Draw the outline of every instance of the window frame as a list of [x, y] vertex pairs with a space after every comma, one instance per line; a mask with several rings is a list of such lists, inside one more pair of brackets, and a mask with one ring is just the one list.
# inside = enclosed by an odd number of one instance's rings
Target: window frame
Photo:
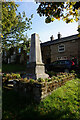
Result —
[[[59, 46], [58, 44], [58, 52], [64, 52], [65, 50], [65, 45], [64, 44], [60, 44]], [[59, 47], [62, 46], [61, 48]], [[59, 50], [62, 49], [64, 50]]]

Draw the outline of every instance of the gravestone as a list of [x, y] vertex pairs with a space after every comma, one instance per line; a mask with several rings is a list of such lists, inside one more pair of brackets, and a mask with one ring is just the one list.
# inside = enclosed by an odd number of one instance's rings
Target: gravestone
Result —
[[40, 44], [39, 35], [35, 33], [31, 35], [31, 44], [29, 58], [29, 64], [27, 66], [27, 77], [30, 78], [35, 79], [35, 80], [39, 78], [43, 78], [44, 79], [49, 77], [48, 74], [45, 73], [45, 69], [44, 65], [42, 61], [41, 51]]

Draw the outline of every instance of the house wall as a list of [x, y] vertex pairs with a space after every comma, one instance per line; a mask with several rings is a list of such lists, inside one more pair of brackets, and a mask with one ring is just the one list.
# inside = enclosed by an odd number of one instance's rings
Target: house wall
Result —
[[42, 59], [43, 63], [46, 63], [44, 64], [49, 63], [51, 62], [51, 53], [50, 46], [43, 46], [42, 48], [41, 46], [42, 55]]
[[[50, 59], [50, 63], [51, 62], [58, 60], [59, 58], [62, 59], [68, 59], [73, 60], [75, 58], [77, 65], [79, 63], [80, 59], [80, 39], [75, 40], [77, 39], [63, 42], [50, 45], [48, 45], [42, 46], [42, 58], [44, 63], [47, 64], [47, 62], [48, 64], [47, 59]], [[58, 47], [60, 44], [64, 44], [65, 46], [65, 51], [63, 52], [58, 52]]]
[[74, 57], [78, 57], [78, 41], [76, 40], [74, 41], [73, 39], [72, 41], [64, 42], [62, 42], [63, 45], [64, 43], [65, 47], [65, 51], [63, 52], [58, 52], [58, 47], [61, 43], [55, 44], [56, 45], [52, 45], [50, 46], [51, 50], [51, 62], [55, 61], [60, 57], [62, 57], [64, 59], [72, 59]]

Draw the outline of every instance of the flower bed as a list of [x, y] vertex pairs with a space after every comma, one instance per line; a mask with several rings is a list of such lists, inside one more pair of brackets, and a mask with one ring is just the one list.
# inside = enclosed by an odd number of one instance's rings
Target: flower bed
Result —
[[39, 101], [44, 98], [48, 95], [52, 93], [53, 90], [57, 89], [57, 88], [62, 86], [63, 85], [69, 80], [71, 80], [75, 78], [76, 74], [74, 73], [61, 73], [55, 76], [53, 76], [50, 78], [44, 79], [40, 78], [37, 80], [29, 79], [29, 80], [26, 78], [22, 79], [24, 78], [21, 78], [19, 74], [12, 74], [14, 73], [10, 74], [3, 75], [3, 80], [5, 84], [6, 79], [8, 82], [8, 80], [13, 79], [14, 89], [14, 90], [18, 91], [21, 95], [32, 96], [34, 100], [35, 99], [37, 101]]

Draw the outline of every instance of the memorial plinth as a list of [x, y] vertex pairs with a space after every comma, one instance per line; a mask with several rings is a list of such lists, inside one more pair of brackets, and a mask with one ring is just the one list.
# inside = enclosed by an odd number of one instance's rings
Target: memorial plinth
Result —
[[31, 35], [31, 44], [29, 58], [29, 64], [27, 66], [27, 77], [30, 78], [35, 79], [35, 80], [39, 78], [44, 78], [44, 79], [48, 77], [49, 77], [48, 74], [45, 73], [45, 68], [43, 63], [42, 62], [41, 50], [40, 45], [39, 35], [35, 33]]

